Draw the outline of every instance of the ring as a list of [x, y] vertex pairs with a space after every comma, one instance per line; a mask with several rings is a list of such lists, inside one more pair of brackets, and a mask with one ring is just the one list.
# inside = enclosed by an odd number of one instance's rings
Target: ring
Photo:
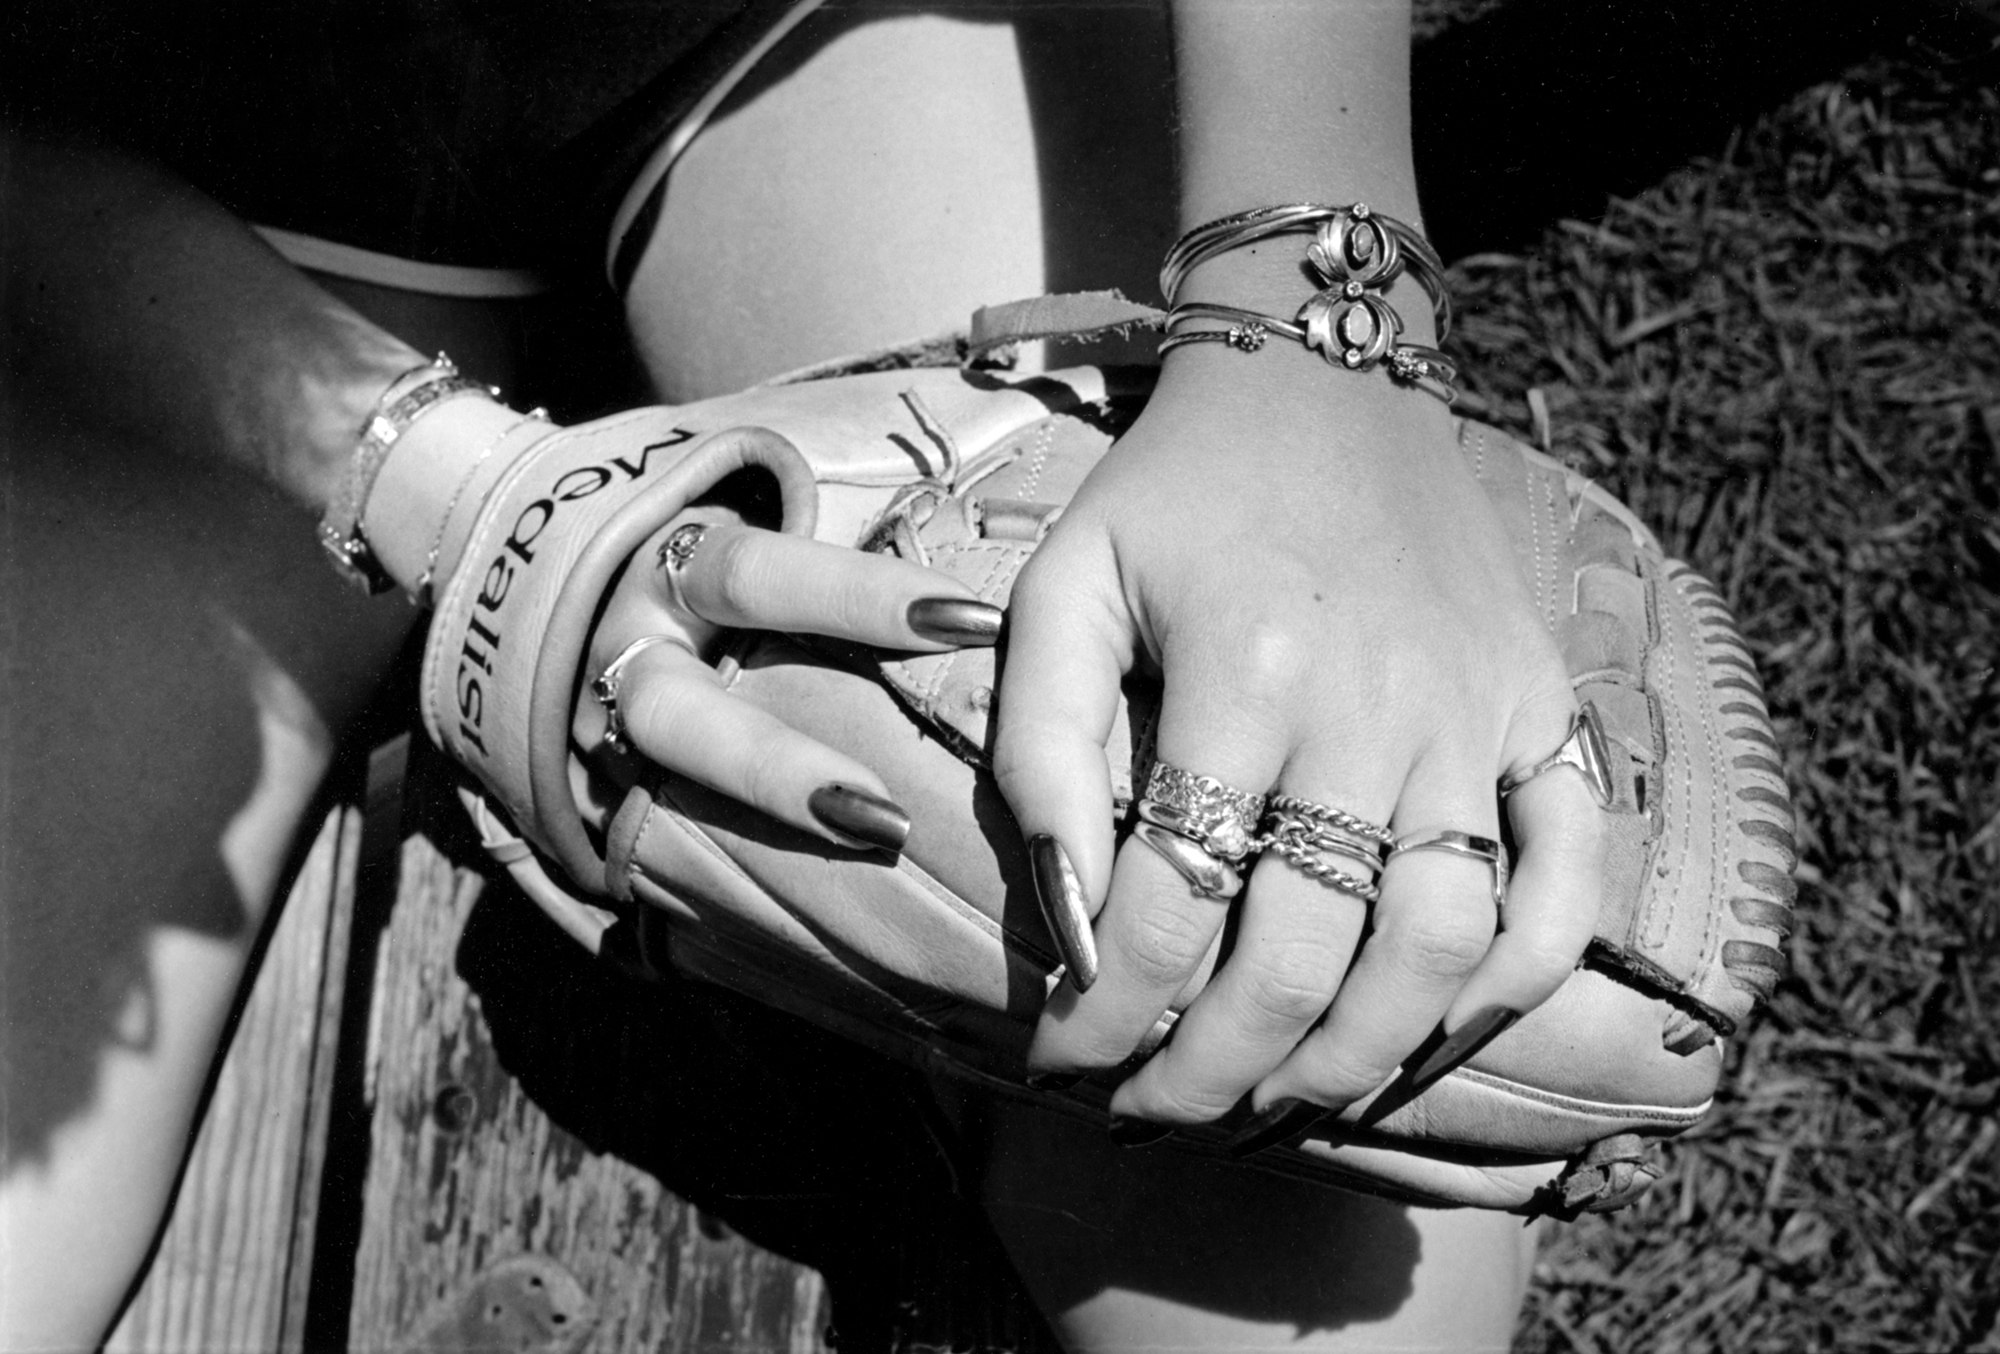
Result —
[[1299, 816], [1273, 813], [1266, 820], [1267, 830], [1254, 844], [1260, 849], [1274, 849], [1280, 845], [1342, 856], [1367, 870], [1371, 878], [1380, 874], [1385, 864], [1384, 849], [1380, 844], [1337, 829], [1328, 828]]
[[1291, 794], [1273, 794], [1267, 802], [1272, 813], [1307, 818], [1329, 827], [1379, 844], [1385, 848], [1393, 847], [1397, 839], [1389, 829], [1342, 810]]
[[1510, 795], [1534, 778], [1559, 767], [1568, 766], [1580, 771], [1600, 808], [1610, 808], [1615, 798], [1615, 790], [1611, 781], [1608, 742], [1599, 713], [1593, 702], [1585, 701], [1573, 718], [1569, 733], [1556, 751], [1527, 770], [1506, 775], [1498, 782], [1501, 796]]
[[1493, 898], [1496, 911], [1504, 908], [1509, 869], [1506, 849], [1501, 843], [1493, 839], [1447, 828], [1428, 828], [1397, 836], [1386, 857], [1391, 862], [1400, 855], [1425, 850], [1446, 852], [1485, 862], [1493, 869]]
[[1349, 894], [1370, 905], [1380, 901], [1380, 892], [1376, 883], [1337, 867], [1299, 838], [1272, 836], [1261, 840], [1264, 847], [1280, 856], [1295, 868], [1324, 885]]
[[674, 530], [661, 545], [658, 554], [658, 564], [671, 573], [679, 573], [684, 569], [712, 525], [705, 522], [695, 522], [682, 525]]
[[1197, 895], [1227, 901], [1241, 891], [1241, 876], [1230, 864], [1220, 859], [1183, 834], [1147, 821], [1137, 825], [1136, 834], [1179, 873]]
[[605, 710], [607, 722], [600, 744], [614, 752], [624, 753], [632, 751], [618, 700], [624, 669], [641, 651], [662, 643], [675, 645], [693, 654], [692, 648], [677, 636], [658, 634], [639, 638], [626, 646], [590, 683], [591, 693]]
[[1191, 773], [1160, 760], [1154, 764], [1137, 811], [1146, 821], [1187, 838], [1210, 853], [1232, 863], [1240, 861], [1252, 850], [1256, 830], [1263, 814], [1264, 797], [1232, 787], [1212, 777]]

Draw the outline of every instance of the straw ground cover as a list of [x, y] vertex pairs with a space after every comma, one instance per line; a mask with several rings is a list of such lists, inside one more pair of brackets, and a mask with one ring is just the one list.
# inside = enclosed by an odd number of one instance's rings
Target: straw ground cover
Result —
[[1730, 1077], [1713, 1117], [1666, 1151], [1666, 1175], [1637, 1209], [1558, 1227], [1547, 1243], [1517, 1343], [1522, 1350], [2000, 1349], [2000, 944], [2000, 291], [2000, 65], [1901, 44], [1738, 129], [1723, 146], [1590, 222], [1562, 222], [1520, 254], [1473, 256], [1455, 265], [1472, 412], [1538, 439], [1615, 490], [1724, 591], [1760, 661], [1798, 808], [1798, 930], [1790, 942], [1791, 973], [1771, 1005], [1730, 1047]]

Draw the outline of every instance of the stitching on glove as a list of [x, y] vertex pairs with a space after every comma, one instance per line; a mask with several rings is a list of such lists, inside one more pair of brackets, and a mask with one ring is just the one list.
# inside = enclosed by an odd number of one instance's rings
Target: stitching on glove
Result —
[[1046, 469], [1054, 440], [1055, 420], [1050, 418], [1042, 421], [1036, 430], [1033, 448], [1025, 453], [1029, 462], [1021, 484], [1017, 490], [1015, 497], [1024, 500], [1032, 500]]
[[[1553, 633], [1560, 621], [1556, 599], [1556, 553], [1552, 539], [1546, 564], [1544, 560], [1543, 529], [1546, 519], [1552, 538], [1556, 533], [1554, 488], [1549, 477], [1530, 468], [1528, 473], [1530, 482], [1529, 491], [1526, 495], [1533, 551], [1535, 587], [1538, 605], [1546, 614], [1546, 624]], [[1537, 486], [1542, 491], [1542, 503], [1534, 503], [1533, 491]]]
[[[1730, 613], [1711, 583], [1683, 563], [1673, 571], [1674, 585], [1691, 604], [1688, 620], [1699, 629], [1697, 643], [1713, 634], [1701, 613], [1719, 613], [1727, 621]], [[1719, 957], [1726, 971], [1730, 944], [1721, 935], [1722, 918], [1719, 909], [1709, 908], [1703, 913], [1706, 921], [1702, 938], [1699, 973], [1707, 973]], [[1705, 691], [1699, 700], [1700, 718], [1711, 765], [1721, 765], [1725, 750], [1711, 698]], [[1716, 844], [1715, 865], [1728, 858], [1722, 849], [1726, 846], [1730, 807], [1719, 792], [1711, 802], [1711, 838]], [[1710, 881], [1711, 896], [1721, 893], [1726, 884], [1721, 879]]]

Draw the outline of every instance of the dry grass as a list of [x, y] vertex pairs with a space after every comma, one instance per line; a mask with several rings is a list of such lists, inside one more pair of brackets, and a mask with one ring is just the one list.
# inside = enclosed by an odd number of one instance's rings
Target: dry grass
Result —
[[1953, 64], [1913, 48], [1878, 58], [1741, 129], [1724, 149], [1587, 224], [1563, 223], [1524, 255], [1467, 259], [1456, 268], [1474, 412], [1533, 436], [1542, 405], [1555, 452], [1601, 477], [1725, 591], [1761, 661], [1800, 813], [1800, 931], [1791, 941], [1792, 972], [1769, 1009], [1733, 1045], [1726, 1091], [1706, 1125], [1668, 1149], [1668, 1173], [1640, 1208], [1559, 1228], [1546, 1250], [1517, 1344], [1524, 1350], [2000, 1349], [2000, 944], [2000, 277], [2000, 106], [1994, 62]]

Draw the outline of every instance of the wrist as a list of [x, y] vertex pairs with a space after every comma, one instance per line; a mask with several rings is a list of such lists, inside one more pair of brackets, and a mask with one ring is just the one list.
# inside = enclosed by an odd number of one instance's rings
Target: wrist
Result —
[[524, 414], [479, 393], [446, 401], [412, 425], [396, 443], [377, 475], [362, 514], [362, 529], [381, 571], [419, 605], [429, 605], [435, 584], [453, 573], [472, 530], [479, 508], [522, 451], [554, 430], [555, 425], [539, 410]]
[[[1311, 272], [1304, 253], [1309, 236], [1283, 235], [1239, 248], [1207, 260], [1190, 273], [1175, 300], [1194, 303], [1220, 303], [1262, 313], [1281, 320], [1294, 321], [1304, 303], [1326, 284]], [[1380, 292], [1403, 320], [1399, 342], [1435, 346], [1439, 337], [1432, 297], [1407, 271]]]

